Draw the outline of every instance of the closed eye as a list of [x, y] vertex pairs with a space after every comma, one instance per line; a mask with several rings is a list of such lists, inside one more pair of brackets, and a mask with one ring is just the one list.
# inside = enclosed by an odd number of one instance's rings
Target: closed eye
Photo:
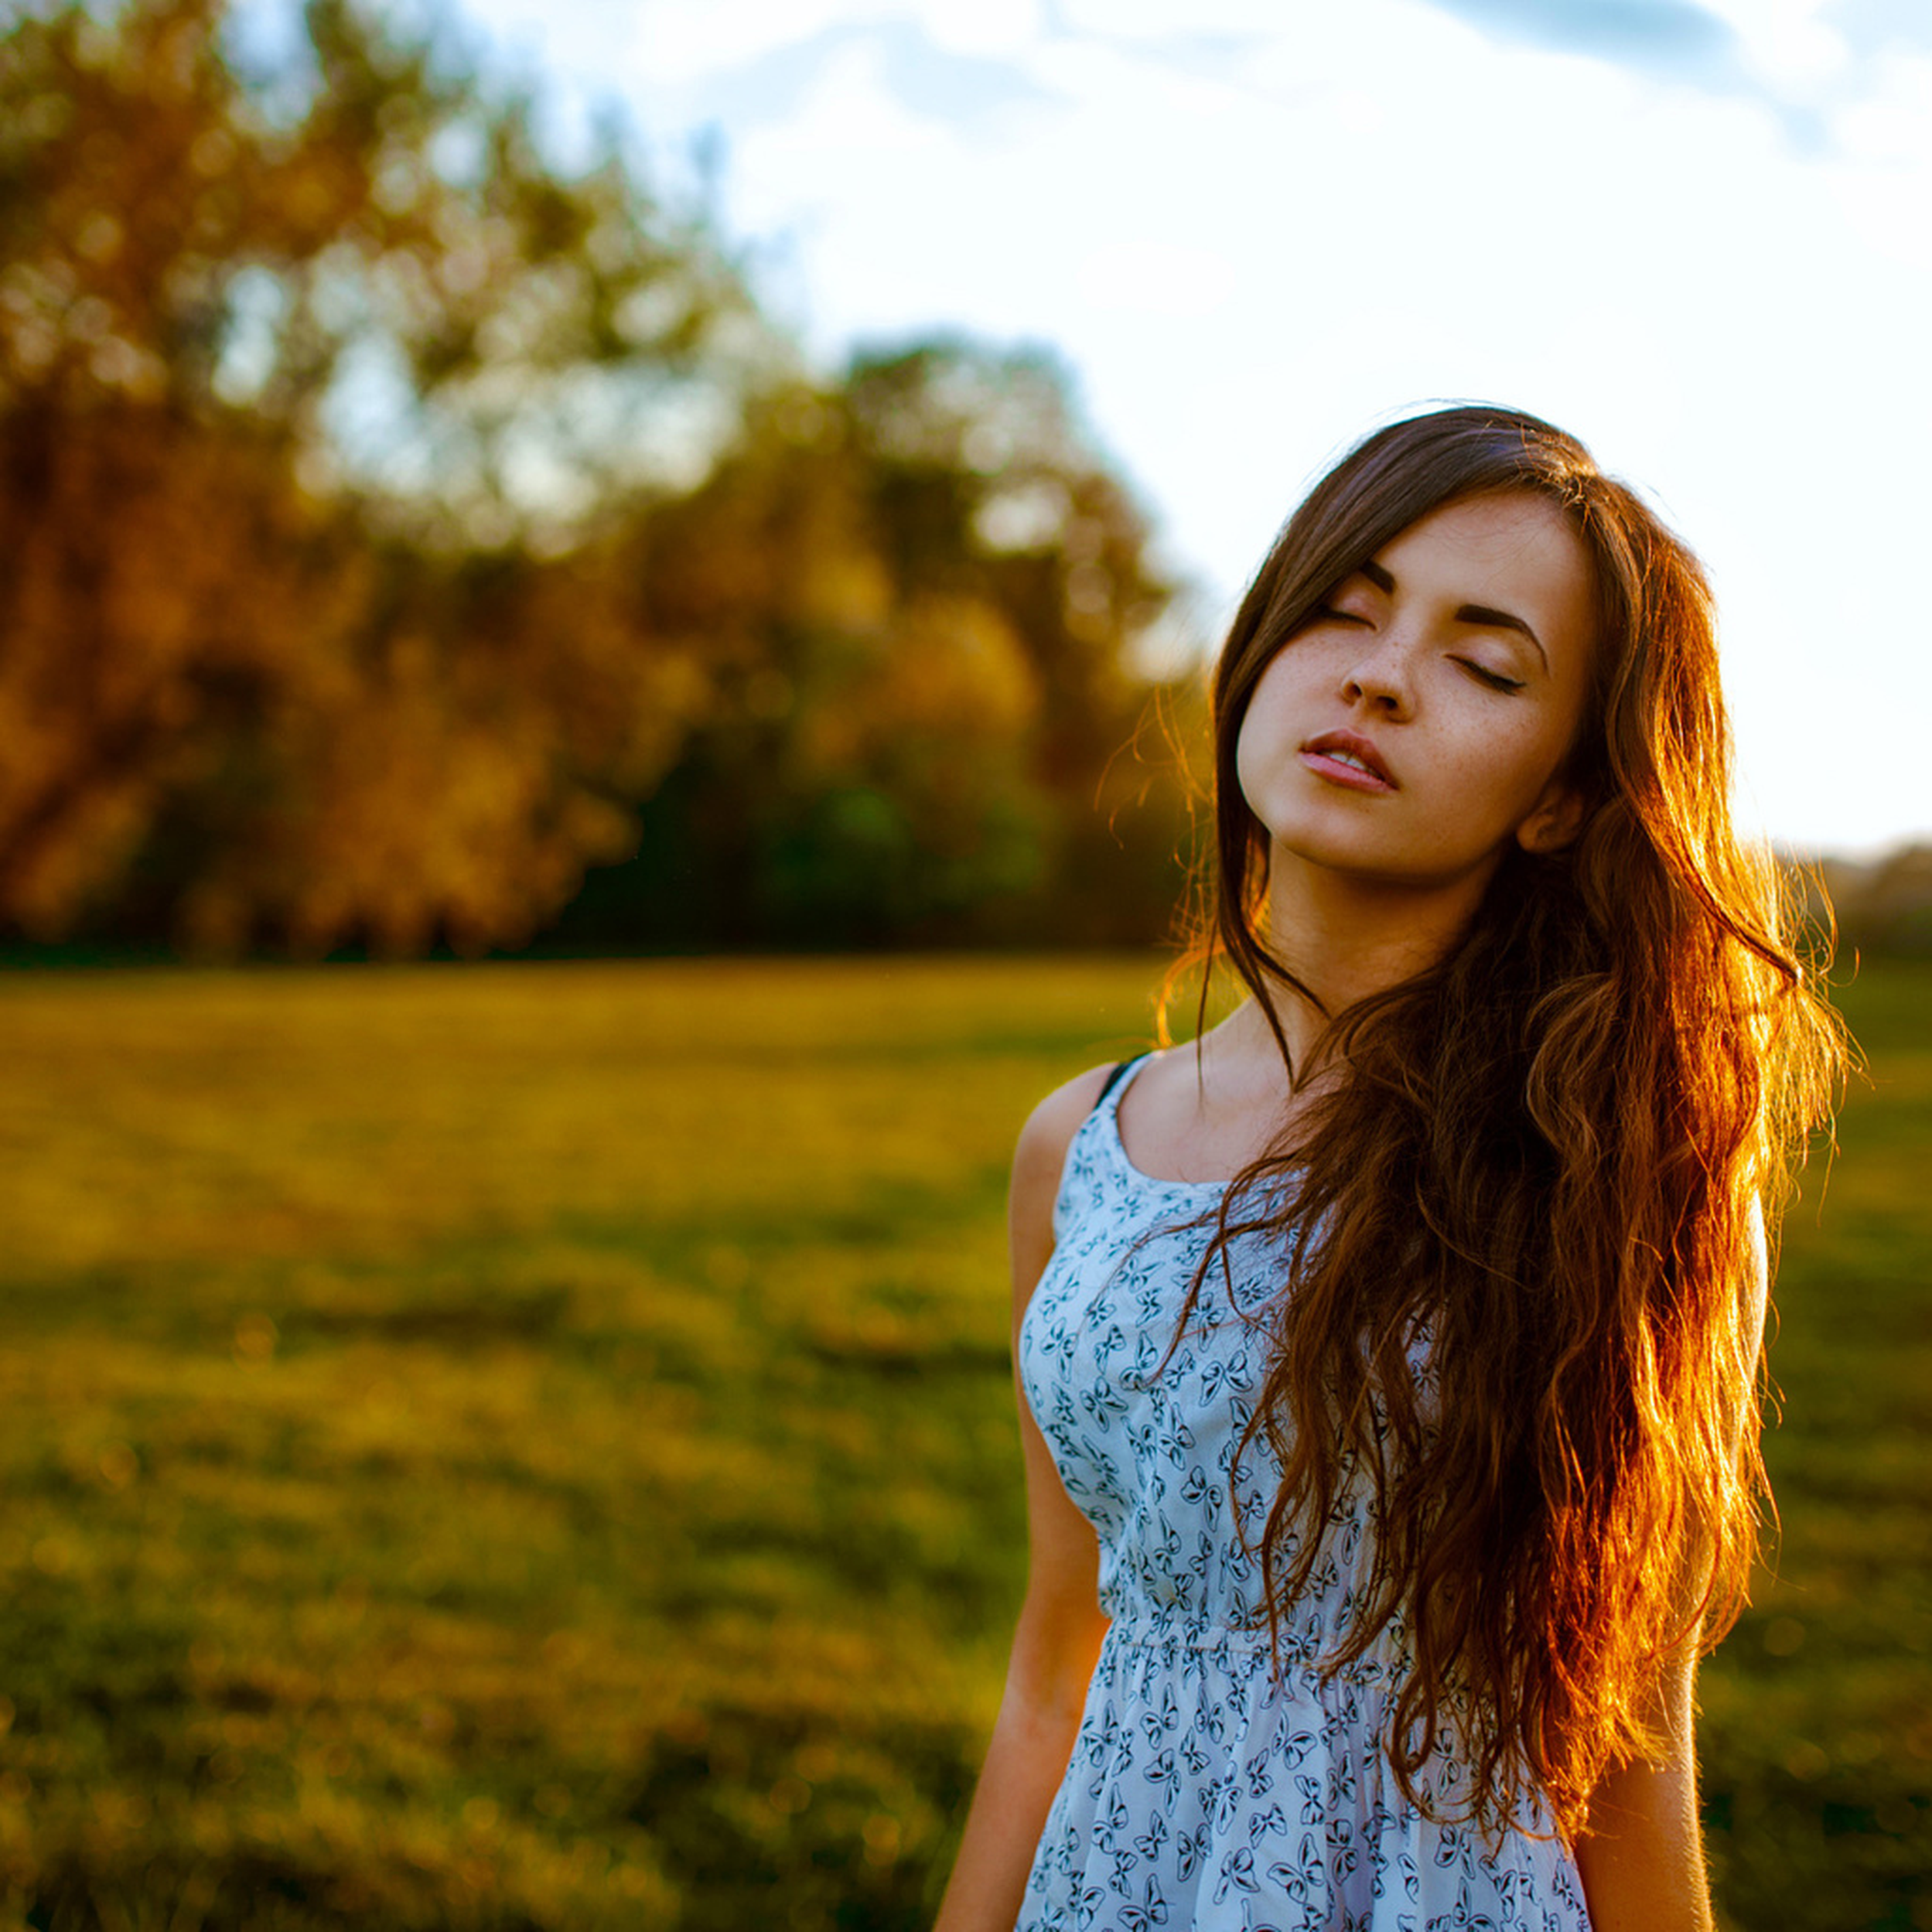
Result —
[[1490, 669], [1474, 660], [1458, 657], [1454, 660], [1485, 686], [1500, 691], [1514, 692], [1524, 688], [1524, 681], [1513, 678]]
[[1310, 621], [1325, 620], [1352, 623], [1367, 627], [1370, 623], [1369, 620], [1357, 614], [1344, 611], [1326, 604], [1316, 606], [1310, 616]]

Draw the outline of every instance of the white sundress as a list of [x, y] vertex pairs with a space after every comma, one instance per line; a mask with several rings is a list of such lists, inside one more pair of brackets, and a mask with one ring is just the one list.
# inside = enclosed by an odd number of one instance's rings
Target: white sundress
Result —
[[[1402, 1797], [1384, 1751], [1388, 1708], [1404, 1662], [1399, 1633], [1325, 1684], [1315, 1662], [1345, 1623], [1365, 1531], [1360, 1517], [1338, 1513], [1316, 1578], [1282, 1639], [1282, 1681], [1272, 1669], [1256, 1563], [1242, 1551], [1230, 1496], [1234, 1455], [1265, 1365], [1265, 1340], [1231, 1306], [1226, 1277], [1213, 1270], [1179, 1347], [1162, 1366], [1208, 1231], [1181, 1226], [1214, 1204], [1222, 1185], [1159, 1180], [1131, 1166], [1118, 1134], [1117, 1110], [1136, 1062], [1084, 1121], [1070, 1146], [1054, 1215], [1055, 1251], [1026, 1312], [1019, 1343], [1021, 1381], [1070, 1497], [1094, 1525], [1101, 1544], [1100, 1599], [1111, 1618], [1068, 1769], [1043, 1829], [1017, 1926], [1027, 1932], [1483, 1932], [1484, 1927], [1588, 1932], [1588, 1914], [1572, 1856], [1538, 1806], [1495, 1845], [1472, 1826], [1435, 1823]], [[1277, 1466], [1258, 1445], [1243, 1458], [1240, 1478], [1251, 1534], [1259, 1534]], [[1466, 1779], [1452, 1729], [1419, 1781], [1450, 1812]], [[1238, 1243], [1232, 1258], [1235, 1295], [1257, 1306], [1269, 1291], [1259, 1236]]]

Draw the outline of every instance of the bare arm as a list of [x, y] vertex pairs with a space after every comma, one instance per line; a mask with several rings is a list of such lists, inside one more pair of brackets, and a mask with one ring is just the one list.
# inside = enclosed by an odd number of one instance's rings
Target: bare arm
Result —
[[1661, 1766], [1627, 1766], [1609, 1775], [1592, 1793], [1585, 1835], [1578, 1840], [1576, 1854], [1593, 1932], [1711, 1932], [1713, 1923], [1702, 1848], [1696, 1791], [1692, 1705], [1695, 1658], [1688, 1655], [1672, 1665], [1662, 1691], [1662, 1720], [1670, 1749]]
[[[1069, 1760], [1106, 1621], [1096, 1599], [1098, 1550], [1093, 1529], [1067, 1497], [1022, 1391], [1018, 1399], [1029, 1514], [1029, 1582], [1013, 1641], [1001, 1705], [936, 1932], [1012, 1932], [1040, 1833]], [[1105, 1075], [1098, 1069], [1050, 1094], [1027, 1122], [1015, 1153], [1009, 1212], [1015, 1334], [1053, 1250], [1052, 1213], [1068, 1142], [1096, 1100]]]

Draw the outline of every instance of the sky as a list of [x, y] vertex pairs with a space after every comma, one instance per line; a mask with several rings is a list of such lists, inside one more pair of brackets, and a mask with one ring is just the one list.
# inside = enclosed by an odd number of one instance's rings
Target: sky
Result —
[[1436, 401], [1478, 398], [1529, 408], [1568, 428], [1651, 501], [1704, 558], [1719, 595], [1744, 823], [1793, 848], [1863, 855], [1932, 827], [1932, 6], [1920, 0], [463, 0], [463, 15], [507, 62], [541, 76], [562, 108], [620, 105], [667, 181], [711, 143], [725, 233], [753, 246], [757, 285], [828, 370], [852, 347], [946, 330], [1051, 347], [1068, 367], [1093, 434], [1152, 517], [1164, 562], [1189, 581], [1183, 630], [1211, 643], [1278, 526], [1314, 477], [1369, 428]]

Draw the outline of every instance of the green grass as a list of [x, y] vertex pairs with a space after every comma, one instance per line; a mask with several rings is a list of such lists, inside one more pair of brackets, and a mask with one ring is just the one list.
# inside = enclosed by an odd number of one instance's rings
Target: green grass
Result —
[[1703, 1780], [1721, 1902], [1735, 1925], [1797, 1932], [1932, 1927], [1932, 964], [1900, 961], [1871, 966], [1845, 991], [1842, 1006], [1870, 1059], [1869, 1078], [1851, 1084], [1828, 1174], [1817, 1160], [1785, 1224], [1771, 1367], [1783, 1392], [1782, 1416], [1764, 1445], [1784, 1521], [1773, 1576], [1702, 1676]]
[[[9, 1187], [0, 1305], [0, 1923], [163, 1932], [249, 1927], [914, 1928], [928, 1917], [995, 1699], [1023, 1555], [1005, 1330], [1002, 1197], [1012, 1135], [1040, 1092], [1147, 1035], [1152, 969], [1134, 961], [507, 966], [0, 978], [0, 1152]], [[1927, 1667], [1932, 972], [1873, 969], [1846, 1002], [1873, 1059], [1874, 1085], [1853, 1091], [1821, 1217], [1813, 1191], [1788, 1225], [1774, 1364], [1787, 1401], [1769, 1446], [1786, 1518], [1778, 1576], [1702, 1677], [1704, 1770], [1722, 1906], [1736, 1929], [1932, 1926], [1932, 1669]]]

